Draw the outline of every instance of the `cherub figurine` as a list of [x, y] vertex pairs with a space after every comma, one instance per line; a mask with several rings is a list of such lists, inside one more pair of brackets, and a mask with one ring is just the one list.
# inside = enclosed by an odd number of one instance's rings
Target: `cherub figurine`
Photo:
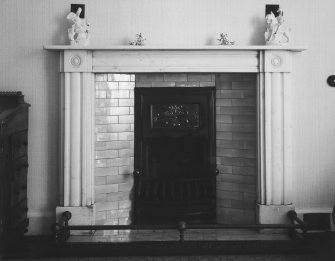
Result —
[[277, 12], [280, 14], [276, 17], [275, 16], [272, 12], [266, 16], [267, 29], [264, 35], [265, 37], [265, 41], [267, 45], [288, 45], [290, 40], [289, 36], [290, 28], [289, 28], [284, 24], [283, 11], [279, 9]]
[[228, 37], [228, 35], [226, 34], [221, 33], [220, 36], [220, 37], [221, 38], [217, 39], [220, 43], [220, 45], [234, 45], [235, 43], [235, 41], [231, 41]]
[[142, 46], [144, 45], [144, 41], [147, 39], [143, 37], [141, 33], [137, 34], [136, 35], [136, 40], [134, 41], [129, 41], [129, 45], [135, 45]]
[[76, 13], [70, 12], [66, 19], [68, 19], [72, 21], [74, 23], [71, 28], [68, 29], [68, 35], [71, 45], [77, 45], [75, 44], [84, 45], [88, 45], [89, 43], [90, 36], [89, 27], [89, 23], [84, 19], [80, 18], [80, 14], [82, 11], [81, 7], [80, 9], [79, 7]]

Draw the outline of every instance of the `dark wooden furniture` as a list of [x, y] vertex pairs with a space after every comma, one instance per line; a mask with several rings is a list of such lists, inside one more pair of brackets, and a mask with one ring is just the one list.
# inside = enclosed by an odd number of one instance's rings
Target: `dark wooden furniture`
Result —
[[27, 171], [28, 165], [27, 152], [28, 110], [29, 104], [24, 102], [24, 96], [19, 92], [0, 92], [0, 194], [0, 225], [1, 255], [8, 249], [12, 247], [19, 242], [25, 232], [27, 232], [28, 221], [27, 214]]
[[216, 210], [216, 192], [215, 125], [215, 88], [210, 87], [202, 88], [135, 88], [135, 161], [134, 184], [134, 224], [175, 224], [180, 221], [185, 221], [189, 223], [215, 223]]

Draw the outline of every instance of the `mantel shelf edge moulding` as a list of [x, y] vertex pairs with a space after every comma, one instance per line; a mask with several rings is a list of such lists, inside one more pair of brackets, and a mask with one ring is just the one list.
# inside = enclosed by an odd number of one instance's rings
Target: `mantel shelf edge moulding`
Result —
[[44, 50], [106, 50], [286, 50], [296, 52], [300, 52], [308, 49], [308, 46], [293, 46], [289, 45], [285, 46], [263, 45], [228, 45], [198, 46], [159, 46], [151, 45], [153, 46], [147, 45], [143, 46], [119, 45], [92, 45], [88, 46], [72, 45], [44, 45]]
[[66, 210], [70, 210], [73, 214], [71, 225], [90, 225], [95, 223], [94, 197], [94, 73], [124, 73], [151, 72], [184, 73], [188, 72], [197, 73], [205, 72], [218, 73], [257, 73], [257, 106], [258, 136], [258, 223], [286, 223], [286, 212], [295, 208], [292, 199], [292, 121], [291, 116], [292, 100], [291, 96], [292, 66], [293, 53], [305, 51], [308, 47], [302, 46], [201, 46], [189, 47], [113, 46], [89, 46], [83, 47], [64, 45], [46, 45], [43, 49], [60, 52], [61, 124], [61, 155], [60, 192], [61, 197], [56, 211], [57, 217]]

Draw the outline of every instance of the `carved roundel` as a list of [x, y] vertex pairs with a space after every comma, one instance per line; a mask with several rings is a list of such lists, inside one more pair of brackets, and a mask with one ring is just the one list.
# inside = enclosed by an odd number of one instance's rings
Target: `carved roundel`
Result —
[[79, 55], [75, 55], [70, 58], [70, 62], [73, 67], [79, 67], [81, 65], [82, 61], [81, 57]]
[[281, 57], [277, 55], [274, 55], [271, 59], [271, 64], [276, 67], [280, 66], [282, 63]]

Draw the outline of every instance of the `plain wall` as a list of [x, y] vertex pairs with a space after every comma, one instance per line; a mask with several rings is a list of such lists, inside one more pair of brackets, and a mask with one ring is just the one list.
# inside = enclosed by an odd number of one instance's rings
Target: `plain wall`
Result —
[[294, 203], [299, 209], [329, 208], [335, 205], [335, 89], [328, 86], [326, 80], [328, 76], [335, 73], [334, 17], [335, 0], [297, 0], [293, 1], [241, 0], [84, 0], [78, 1], [56, 0], [0, 0], [0, 90], [21, 90], [25, 96], [26, 101], [32, 105], [30, 109], [28, 192], [29, 202], [30, 234], [49, 233], [49, 226], [53, 221], [58, 191], [57, 187], [59, 144], [58, 146], [59, 124], [58, 52], [44, 51], [43, 44], [67, 44], [67, 28], [71, 25], [66, 19], [71, 3], [86, 3], [86, 18], [90, 21], [92, 30], [92, 44], [120, 45], [134, 39], [135, 34], [140, 32], [147, 38], [146, 45], [181, 45], [185, 46], [217, 44], [217, 39], [222, 31], [229, 33], [238, 45], [246, 45], [263, 44], [263, 34], [265, 29], [264, 14], [265, 4], [280, 3], [283, 9], [287, 23], [292, 29], [292, 44], [307, 45], [309, 50], [295, 55], [294, 59], [293, 102], [293, 121]]

